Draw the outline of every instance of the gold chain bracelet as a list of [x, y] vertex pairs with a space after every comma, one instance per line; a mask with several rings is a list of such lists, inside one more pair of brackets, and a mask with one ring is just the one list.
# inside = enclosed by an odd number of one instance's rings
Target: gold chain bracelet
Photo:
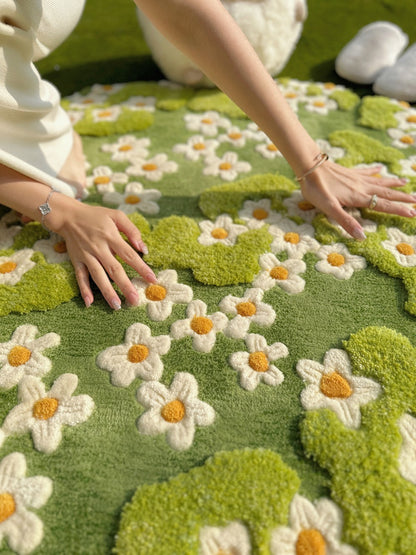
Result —
[[296, 181], [301, 182], [309, 175], [329, 159], [329, 158], [328, 154], [322, 152], [313, 158], [318, 161], [307, 171], [301, 176], [300, 177], [296, 177]]

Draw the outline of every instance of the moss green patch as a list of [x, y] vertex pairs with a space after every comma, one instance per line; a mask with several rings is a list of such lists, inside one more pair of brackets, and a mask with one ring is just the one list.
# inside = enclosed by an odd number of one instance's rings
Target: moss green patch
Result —
[[354, 109], [358, 104], [360, 100], [359, 96], [350, 90], [335, 90], [330, 96], [330, 98], [336, 101], [340, 110], [345, 111], [350, 111]]
[[299, 486], [299, 480], [295, 472], [285, 465], [277, 454], [267, 450], [248, 450], [218, 453], [199, 468], [192, 469], [189, 473], [180, 475], [165, 483], [139, 487], [131, 502], [124, 507], [114, 552], [120, 555], [147, 554], [169, 555], [173, 553], [192, 554], [199, 552], [199, 533], [203, 526], [226, 526], [229, 522], [240, 521], [248, 528], [251, 536], [253, 553], [267, 554], [271, 531], [275, 526], [286, 524], [289, 505]]
[[332, 479], [331, 489], [333, 498], [344, 511], [344, 537], [346, 542], [356, 545], [362, 554], [387, 553], [413, 553], [416, 539], [416, 488], [400, 475], [398, 469], [398, 458], [402, 441], [398, 428], [398, 420], [405, 412], [416, 412], [416, 375], [414, 371], [416, 359], [416, 351], [407, 338], [393, 330], [376, 327], [368, 327], [351, 336], [350, 340], [344, 343], [351, 360], [354, 374], [372, 379], [381, 384], [384, 392], [377, 400], [361, 408], [362, 422], [359, 430], [347, 429], [333, 413], [327, 409], [307, 413], [302, 426], [302, 439], [307, 453], [330, 472]]
[[[94, 121], [93, 108], [87, 108], [84, 114], [84, 118], [74, 125], [74, 129], [81, 135], [88, 135], [100, 137], [115, 134], [123, 134], [134, 131], [140, 131], [148, 128], [153, 124], [154, 118], [150, 112], [133, 110], [123, 107], [121, 113], [115, 121]], [[105, 111], [107, 107], [103, 107], [102, 110]]]
[[197, 92], [193, 98], [188, 102], [187, 107], [191, 110], [200, 112], [213, 110], [224, 114], [230, 117], [241, 118], [247, 119], [245, 114], [234, 102], [230, 100], [228, 96], [216, 89], [204, 89]]
[[399, 106], [392, 103], [391, 99], [384, 97], [378, 97], [366, 96], [362, 101], [359, 111], [359, 124], [365, 127], [376, 129], [384, 130], [388, 128], [395, 128], [398, 124], [396, 119], [394, 116], [395, 113], [402, 110]]
[[386, 146], [379, 141], [360, 132], [349, 130], [344, 130], [340, 131], [336, 131], [330, 134], [329, 139], [333, 146], [341, 147], [347, 150], [347, 155], [342, 159], [338, 161], [348, 167], [360, 164], [370, 164], [374, 162], [381, 162], [388, 165], [396, 163], [404, 157], [403, 153], [392, 147]]
[[191, 269], [196, 279], [202, 283], [220, 286], [241, 283], [249, 283], [259, 271], [258, 259], [260, 255], [268, 250], [272, 239], [267, 230], [267, 226], [258, 230], [250, 230], [240, 235], [234, 246], [227, 246], [220, 244], [205, 246], [198, 242], [198, 238], [201, 232], [196, 222], [190, 218], [173, 216], [161, 220], [147, 239], [149, 254], [145, 259], [147, 263], [162, 268]]
[[257, 200], [263, 198], [270, 198], [273, 208], [278, 209], [282, 207], [280, 200], [282, 197], [289, 196], [291, 192], [298, 188], [292, 181], [280, 175], [266, 174], [261, 174], [246, 178], [232, 183], [217, 185], [205, 190], [200, 197], [199, 206], [203, 213], [211, 219], [215, 219], [219, 215], [223, 213], [228, 213], [235, 219], [245, 200]]
[[125, 101], [134, 96], [153, 97], [156, 99], [156, 108], [169, 111], [176, 110], [184, 106], [189, 99], [194, 95], [194, 90], [187, 87], [164, 87], [157, 83], [152, 81], [148, 82], [139, 82], [127, 84], [123, 89], [109, 96], [108, 101], [112, 104], [118, 104]]
[[309, 96], [319, 96], [323, 94], [322, 86], [314, 84], [310, 84], [307, 88], [306, 93]]

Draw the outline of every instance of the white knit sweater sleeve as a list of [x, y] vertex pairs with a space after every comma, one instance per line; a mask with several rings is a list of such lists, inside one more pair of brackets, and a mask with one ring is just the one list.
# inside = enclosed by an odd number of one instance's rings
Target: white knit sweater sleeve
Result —
[[12, 168], [23, 174], [46, 184], [70, 196], [76, 196], [75, 188], [56, 178], [72, 148], [73, 138], [71, 125], [67, 115], [60, 105], [60, 95], [54, 86], [41, 78], [33, 62], [43, 57], [66, 38], [78, 21], [84, 5], [84, 0], [0, 0], [0, 163]]

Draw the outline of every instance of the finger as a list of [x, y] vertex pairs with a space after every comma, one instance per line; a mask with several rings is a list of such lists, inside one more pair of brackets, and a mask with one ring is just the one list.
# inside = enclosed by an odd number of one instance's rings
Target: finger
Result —
[[405, 193], [401, 191], [398, 191], [394, 189], [380, 187], [373, 192], [378, 195], [378, 197], [386, 200], [399, 202], [406, 203], [416, 203], [416, 196], [412, 194]]
[[354, 238], [358, 240], [362, 240], [367, 239], [363, 229], [357, 220], [342, 208], [342, 207], [337, 201], [333, 201], [328, 207], [325, 212], [328, 216], [336, 221], [342, 227]]
[[90, 286], [89, 275], [88, 271], [84, 263], [78, 261], [73, 264], [75, 272], [76, 279], [80, 290], [81, 295], [87, 308], [92, 304], [94, 299], [92, 291]]
[[[109, 258], [99, 260], [100, 261], [107, 273], [114, 283], [119, 287], [129, 304], [133, 305], [137, 305], [139, 298], [138, 292], [131, 282], [123, 267], [113, 255], [109, 255]], [[135, 256], [141, 261], [140, 257], [129, 247]]]
[[121, 309], [121, 301], [118, 295], [114, 289], [110, 281], [108, 276], [101, 263], [95, 258], [91, 257], [86, 262], [87, 267], [90, 275], [93, 280], [101, 292], [107, 302], [112, 309], [117, 310]]
[[377, 200], [376, 206], [373, 207], [373, 210], [380, 212], [394, 214], [399, 216], [408, 217], [414, 217], [416, 214], [415, 208], [411, 205], [392, 201], [379, 197]]
[[148, 250], [146, 245], [142, 239], [140, 231], [137, 228], [131, 221], [123, 212], [119, 211], [115, 211], [113, 215], [113, 219], [119, 231], [123, 232], [127, 237], [132, 246], [144, 254], [148, 254]]
[[135, 251], [133, 248], [120, 238], [120, 244], [116, 246], [115, 253], [125, 262], [132, 268], [137, 272], [147, 281], [151, 283], [156, 283], [157, 279], [153, 271], [142, 259]]

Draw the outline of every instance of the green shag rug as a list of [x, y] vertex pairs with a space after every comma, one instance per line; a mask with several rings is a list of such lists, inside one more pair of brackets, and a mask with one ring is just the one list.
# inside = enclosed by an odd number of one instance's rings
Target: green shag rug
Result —
[[[0, 552], [47, 555], [220, 554], [415, 554], [416, 537], [416, 221], [365, 210], [357, 212], [368, 238], [358, 244], [302, 199], [291, 170], [274, 145], [222, 94], [215, 90], [194, 91], [163, 82], [141, 82], [108, 86], [97, 85], [62, 101], [84, 142], [88, 165], [88, 203], [117, 207], [130, 215], [150, 249], [146, 261], [154, 267], [160, 284], [150, 287], [128, 270], [140, 294], [140, 306], [111, 311], [99, 296], [88, 310], [83, 305], [62, 240], [32, 222], [23, 227], [9, 212], [0, 212]], [[339, 85], [286, 80], [279, 83], [305, 126], [331, 158], [346, 166], [382, 165], [381, 173], [408, 177], [407, 191], [416, 190], [416, 108], [383, 97], [360, 97]]]

